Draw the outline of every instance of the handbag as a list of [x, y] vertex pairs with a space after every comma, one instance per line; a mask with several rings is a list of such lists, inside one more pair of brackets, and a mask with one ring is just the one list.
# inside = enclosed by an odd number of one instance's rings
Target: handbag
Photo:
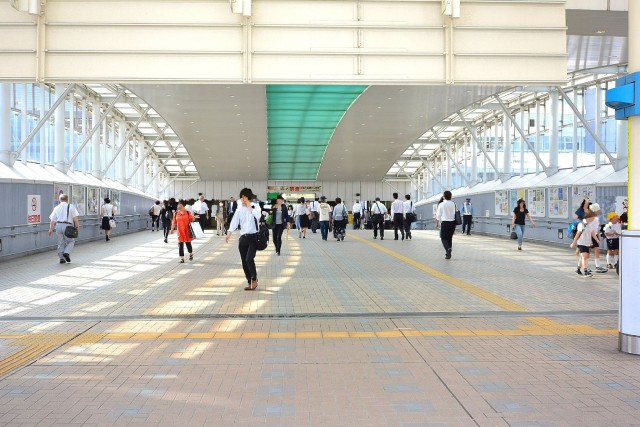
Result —
[[117, 224], [114, 218], [111, 218], [109, 221], [109, 225], [111, 229], [115, 229], [117, 225]]
[[256, 227], [257, 231], [256, 236], [256, 246], [257, 250], [261, 251], [267, 248], [269, 240], [269, 230], [262, 224], [258, 225], [256, 218], [254, 216], [254, 220]]
[[[78, 236], [78, 230], [75, 226], [71, 225], [69, 225], [65, 228], [64, 232], [64, 236], [68, 238], [77, 238]], [[67, 212], [67, 221], [68, 223], [70, 205], [68, 203]]]
[[189, 223], [189, 230], [191, 238], [197, 239], [200, 238], [204, 238], [204, 233], [199, 223], [197, 222], [193, 222]]
[[516, 232], [514, 231], [513, 230], [510, 234], [510, 238], [513, 240], [516, 240], [518, 237]]
[[460, 225], [462, 224], [462, 220], [460, 212], [458, 208], [454, 204], [455, 208], [455, 221], [456, 225]]

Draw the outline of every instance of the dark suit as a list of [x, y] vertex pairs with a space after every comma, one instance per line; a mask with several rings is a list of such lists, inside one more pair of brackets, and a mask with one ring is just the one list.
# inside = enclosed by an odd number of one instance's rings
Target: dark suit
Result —
[[[231, 203], [231, 205], [227, 205], [226, 210], [227, 208], [227, 212], [226, 227], [228, 231], [229, 227], [229, 226], [234, 215], [237, 209], [238, 205], [237, 201], [235, 201]], [[229, 211], [229, 206], [230, 206], [230, 210]], [[236, 230], [232, 230], [230, 231], [234, 231]]]
[[281, 249], [283, 231], [286, 229], [289, 221], [289, 216], [287, 207], [284, 203], [280, 208], [282, 213], [282, 224], [276, 224], [276, 213], [278, 208], [275, 206], [271, 209], [272, 223], [271, 223], [273, 234], [273, 240], [277, 254], [279, 254]]

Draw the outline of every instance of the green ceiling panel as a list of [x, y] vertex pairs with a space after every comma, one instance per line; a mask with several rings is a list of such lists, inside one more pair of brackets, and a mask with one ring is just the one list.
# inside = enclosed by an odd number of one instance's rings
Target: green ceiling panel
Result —
[[346, 111], [355, 100], [368, 87], [363, 85], [267, 85], [267, 117], [269, 156], [269, 180], [316, 180], [324, 153], [334, 131]]

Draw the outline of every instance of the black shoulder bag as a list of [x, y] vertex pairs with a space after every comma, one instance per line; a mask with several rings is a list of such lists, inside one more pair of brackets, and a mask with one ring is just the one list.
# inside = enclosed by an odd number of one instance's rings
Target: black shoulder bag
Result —
[[267, 248], [269, 241], [269, 230], [266, 226], [262, 224], [258, 225], [257, 219], [253, 216], [257, 231], [256, 236], [256, 242], [257, 242], [256, 246], [257, 250], [261, 251]]
[[65, 237], [70, 238], [77, 238], [78, 236], [78, 229], [74, 226], [69, 223], [69, 214], [70, 204], [68, 204], [67, 211], [67, 222], [69, 225], [65, 228], [64, 233]]

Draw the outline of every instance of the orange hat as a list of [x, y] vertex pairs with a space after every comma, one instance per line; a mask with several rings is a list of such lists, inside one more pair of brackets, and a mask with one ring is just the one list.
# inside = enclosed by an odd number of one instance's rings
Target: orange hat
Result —
[[608, 220], [610, 221], [614, 218], [618, 216], [619, 215], [615, 212], [609, 212], [607, 216]]

